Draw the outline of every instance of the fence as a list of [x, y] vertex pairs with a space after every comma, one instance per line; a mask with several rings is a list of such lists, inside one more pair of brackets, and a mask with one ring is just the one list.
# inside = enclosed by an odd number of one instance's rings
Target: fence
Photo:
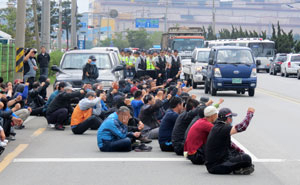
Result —
[[5, 82], [12, 81], [14, 80], [15, 70], [15, 49], [15, 45], [13, 44], [1, 44], [0, 42], [0, 75], [4, 80]]

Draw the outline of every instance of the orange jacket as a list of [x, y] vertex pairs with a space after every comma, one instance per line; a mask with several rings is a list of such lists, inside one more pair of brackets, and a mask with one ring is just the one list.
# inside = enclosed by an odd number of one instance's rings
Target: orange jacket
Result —
[[79, 125], [81, 123], [87, 119], [92, 115], [92, 111], [93, 109], [91, 108], [87, 110], [84, 110], [84, 111], [79, 108], [79, 104], [78, 103], [74, 110], [72, 114], [71, 121], [71, 126]]

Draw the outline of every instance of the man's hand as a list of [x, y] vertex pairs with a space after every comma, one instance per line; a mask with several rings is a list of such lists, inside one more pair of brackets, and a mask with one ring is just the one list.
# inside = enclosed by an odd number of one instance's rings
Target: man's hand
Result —
[[254, 113], [255, 111], [255, 109], [250, 107], [248, 108], [248, 112], [250, 112]]
[[20, 94], [18, 97], [17, 95], [16, 102], [22, 101], [22, 96]]
[[89, 76], [89, 74], [90, 73], [86, 72], [86, 76]]
[[30, 107], [27, 108], [30, 113], [32, 112], [32, 108]]
[[82, 94], [86, 93], [85, 92], [85, 91], [81, 89], [80, 92]]
[[13, 89], [12, 85], [8, 85], [8, 91], [12, 91]]
[[117, 89], [113, 89], [111, 92], [111, 94], [115, 94], [119, 91]]
[[21, 108], [21, 106], [18, 102], [14, 107], [13, 109], [12, 107], [12, 111], [15, 112]]
[[42, 81], [41, 86], [44, 86], [45, 84], [45, 82], [43, 82]]
[[206, 106], [209, 106], [213, 104], [213, 100], [210, 99], [206, 104]]
[[23, 121], [22, 119], [13, 117], [12, 120], [14, 124], [20, 126], [18, 125], [22, 125]]
[[36, 72], [38, 68], [39, 67], [35, 66], [33, 68]]
[[47, 78], [46, 82], [49, 83], [50, 83], [50, 78]]
[[145, 125], [141, 122], [143, 121], [139, 121], [138, 126], [138, 130], [141, 130], [139, 131], [143, 130], [144, 126]]
[[225, 100], [221, 98], [219, 101], [218, 105], [219, 103], [219, 105], [223, 103], [224, 101]]
[[169, 95], [168, 93], [167, 98], [169, 101], [172, 97], [172, 95], [170, 94]]
[[138, 138], [139, 136], [140, 138], [141, 133], [139, 132], [135, 132], [133, 133], [134, 137]]
[[197, 97], [197, 96], [193, 94], [194, 95], [191, 95], [192, 100], [193, 99], [196, 99]]
[[29, 82], [26, 82], [25, 85], [28, 86], [30, 85]]

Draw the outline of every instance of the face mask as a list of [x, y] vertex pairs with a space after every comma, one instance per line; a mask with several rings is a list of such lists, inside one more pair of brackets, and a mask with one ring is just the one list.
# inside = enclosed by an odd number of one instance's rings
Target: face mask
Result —
[[96, 62], [94, 61], [91, 62], [92, 65], [96, 65]]

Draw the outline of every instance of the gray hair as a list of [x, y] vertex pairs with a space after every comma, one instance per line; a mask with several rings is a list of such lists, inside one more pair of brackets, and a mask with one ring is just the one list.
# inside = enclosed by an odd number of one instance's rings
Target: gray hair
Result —
[[85, 98], [89, 98], [91, 96], [95, 97], [96, 95], [95, 91], [90, 91], [86, 94]]
[[128, 112], [130, 112], [130, 109], [129, 108], [125, 106], [121, 106], [117, 111], [117, 114]]

